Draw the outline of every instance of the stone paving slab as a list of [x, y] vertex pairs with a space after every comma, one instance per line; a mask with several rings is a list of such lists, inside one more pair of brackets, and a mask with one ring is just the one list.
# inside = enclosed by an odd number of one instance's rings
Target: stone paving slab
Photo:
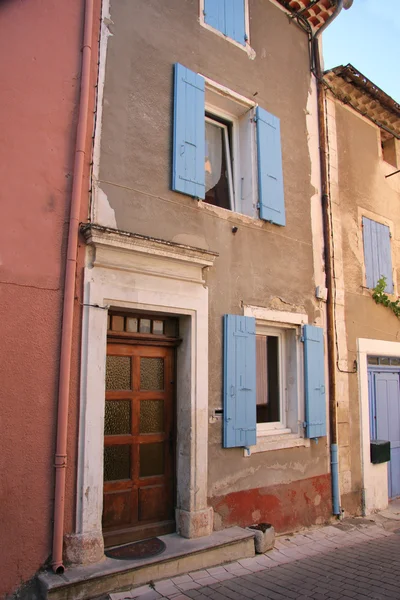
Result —
[[384, 529], [381, 525], [365, 520], [361, 520], [355, 525], [344, 527], [340, 524], [277, 538], [275, 548], [263, 555], [259, 555], [208, 569], [204, 569], [123, 592], [109, 595], [110, 600], [136, 599], [141, 600], [239, 600], [259, 600], [263, 599], [280, 600], [313, 600], [344, 599], [367, 600], [400, 599], [400, 536]]

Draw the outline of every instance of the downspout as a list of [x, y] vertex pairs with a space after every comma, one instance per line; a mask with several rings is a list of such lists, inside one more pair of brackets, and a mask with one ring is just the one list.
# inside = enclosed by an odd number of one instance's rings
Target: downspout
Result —
[[347, 9], [352, 5], [352, 0], [338, 0], [334, 13], [312, 37], [312, 70], [316, 78], [317, 86], [318, 117], [321, 183], [323, 221], [324, 251], [327, 293], [327, 334], [328, 356], [329, 390], [329, 405], [331, 473], [332, 493], [332, 514], [341, 515], [339, 485], [339, 473], [337, 431], [336, 373], [335, 348], [335, 327], [333, 285], [333, 275], [331, 227], [329, 216], [329, 195], [327, 165], [327, 150], [324, 101], [325, 93], [323, 83], [318, 38], [340, 13], [343, 7]]
[[64, 573], [63, 554], [65, 492], [67, 457], [67, 435], [70, 383], [70, 373], [73, 327], [75, 283], [77, 264], [77, 253], [79, 226], [79, 220], [81, 204], [89, 103], [90, 81], [91, 49], [93, 21], [94, 0], [85, 0], [84, 27], [82, 54], [81, 83], [73, 178], [65, 276], [61, 341], [59, 384], [55, 465], [55, 488], [52, 566], [55, 573], [60, 574]]

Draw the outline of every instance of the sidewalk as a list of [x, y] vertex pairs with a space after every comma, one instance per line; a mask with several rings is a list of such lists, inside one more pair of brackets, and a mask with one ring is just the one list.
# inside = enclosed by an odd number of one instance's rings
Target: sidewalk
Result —
[[277, 538], [274, 549], [264, 554], [205, 570], [190, 573], [123, 592], [110, 594], [110, 600], [136, 599], [141, 600], [204, 600], [208, 598], [215, 600], [241, 600], [245, 598], [253, 600], [270, 599], [274, 600], [305, 599], [323, 600], [344, 598], [373, 599], [400, 598], [400, 535], [394, 533], [400, 526], [400, 502], [390, 504], [390, 509], [372, 517], [347, 519], [337, 524]]

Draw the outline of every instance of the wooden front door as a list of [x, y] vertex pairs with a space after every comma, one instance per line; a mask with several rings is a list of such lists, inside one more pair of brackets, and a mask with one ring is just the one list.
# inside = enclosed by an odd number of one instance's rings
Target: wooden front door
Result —
[[104, 480], [103, 533], [106, 547], [175, 531], [174, 512], [174, 359], [174, 348], [153, 345], [131, 345], [123, 343], [107, 343], [105, 414], [104, 443]]

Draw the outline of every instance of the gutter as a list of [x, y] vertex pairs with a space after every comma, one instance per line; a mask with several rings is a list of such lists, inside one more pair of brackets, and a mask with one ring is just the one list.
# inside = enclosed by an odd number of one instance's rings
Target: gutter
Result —
[[91, 50], [94, 4], [94, 0], [85, 0], [84, 29], [82, 53], [81, 84], [74, 167], [67, 250], [62, 321], [60, 363], [58, 402], [56, 451], [55, 456], [55, 487], [52, 567], [55, 573], [60, 574], [64, 573], [63, 553], [66, 468], [67, 466], [67, 437], [70, 383], [71, 352], [72, 348], [75, 287], [75, 282], [77, 266], [77, 253], [79, 226], [85, 159], [85, 150], [88, 122], [88, 117], [90, 81]]
[[324, 253], [326, 280], [326, 286], [328, 291], [327, 300], [327, 336], [328, 358], [329, 396], [330, 450], [331, 458], [332, 508], [332, 513], [337, 516], [341, 515], [339, 481], [337, 418], [336, 385], [335, 336], [335, 323], [333, 289], [333, 274], [332, 233], [329, 215], [329, 206], [330, 202], [327, 167], [327, 148], [325, 118], [325, 107], [324, 103], [325, 95], [321, 65], [319, 43], [319, 37], [322, 33], [337, 17], [343, 8], [349, 9], [353, 1], [349, 0], [338, 0], [334, 13], [311, 38], [311, 69], [316, 79], [317, 85], [318, 119], [321, 179], [321, 192], [323, 219]]

